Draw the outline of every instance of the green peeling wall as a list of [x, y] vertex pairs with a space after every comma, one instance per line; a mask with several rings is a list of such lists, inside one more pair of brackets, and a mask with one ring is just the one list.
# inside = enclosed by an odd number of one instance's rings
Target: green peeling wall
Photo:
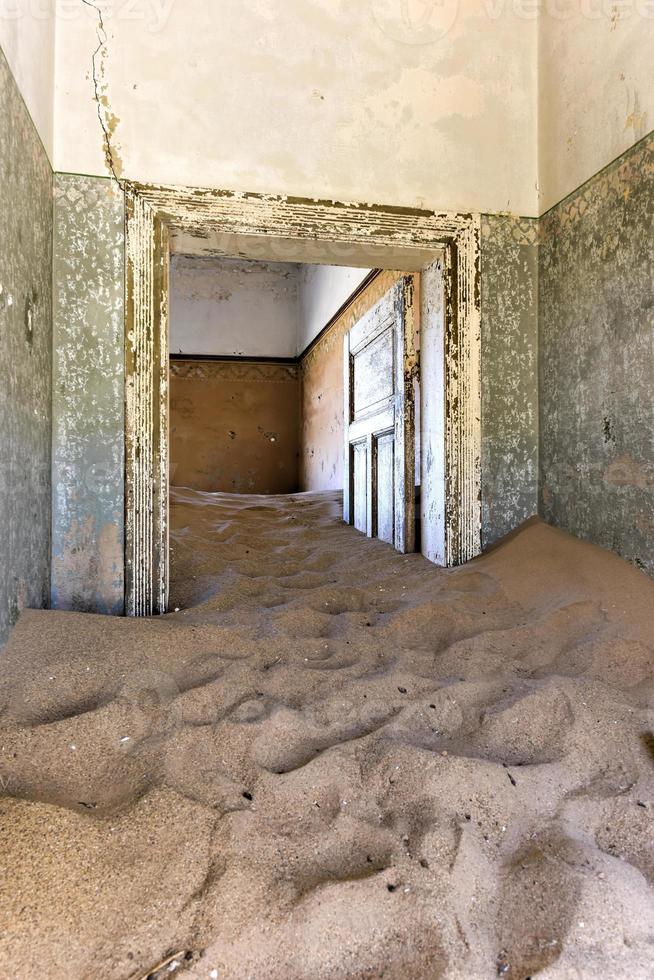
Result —
[[4, 642], [22, 607], [46, 607], [49, 603], [50, 555], [50, 504], [52, 320], [52, 175], [51, 166], [1, 50], [0, 55], [0, 274], [0, 440], [0, 647]]
[[506, 215], [484, 215], [481, 228], [482, 351], [482, 540], [484, 549], [537, 512], [538, 495], [538, 220]]
[[57, 609], [119, 614], [124, 611], [124, 311], [124, 195], [112, 180], [57, 174], [55, 184], [54, 262], [53, 477], [52, 605]]
[[540, 221], [539, 289], [540, 427], [540, 514], [549, 522], [616, 552], [654, 576], [654, 135], [650, 135], [546, 214]]

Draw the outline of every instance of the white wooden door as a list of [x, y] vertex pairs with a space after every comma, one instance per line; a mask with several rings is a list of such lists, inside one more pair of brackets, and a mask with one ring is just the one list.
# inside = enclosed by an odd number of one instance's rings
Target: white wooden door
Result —
[[344, 479], [344, 520], [371, 537], [377, 537], [392, 544], [400, 552], [415, 551], [415, 422], [414, 381], [419, 366], [415, 346], [414, 305], [414, 278], [403, 275], [393, 287], [344, 337], [344, 426], [345, 440]]

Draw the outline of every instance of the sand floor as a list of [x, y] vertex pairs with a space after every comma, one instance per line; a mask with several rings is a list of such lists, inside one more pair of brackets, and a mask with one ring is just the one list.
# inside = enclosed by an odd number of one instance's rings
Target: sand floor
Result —
[[430, 978], [653, 978], [654, 965], [654, 583], [614, 556], [535, 521], [467, 568], [443, 572], [416, 555], [402, 556], [342, 525], [335, 495], [248, 498], [174, 490], [172, 604], [187, 609], [161, 619], [136, 621], [54, 612], [24, 612], [3, 655], [0, 698], [0, 978], [139, 979], [172, 956], [156, 977], [304, 980]]

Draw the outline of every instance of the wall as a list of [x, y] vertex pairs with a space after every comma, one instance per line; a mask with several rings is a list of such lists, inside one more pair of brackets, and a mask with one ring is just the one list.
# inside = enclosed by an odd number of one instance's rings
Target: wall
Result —
[[171, 484], [200, 490], [245, 493], [290, 493], [298, 490], [299, 388], [299, 372], [297, 364], [260, 363], [244, 361], [196, 361], [184, 359], [170, 361], [170, 386]]
[[[141, 181], [216, 187], [455, 210], [509, 210], [533, 216], [537, 208], [537, 25], [534, 8], [525, 16], [515, 16], [512, 3], [488, 5], [487, 0], [407, 5], [395, 0], [348, 3], [338, 0], [298, 0], [245, 4], [238, 0], [135, 0], [121, 0], [105, 8], [106, 50], [95, 59], [103, 122], [111, 136], [113, 165], [118, 173]], [[90, 71], [98, 24], [97, 11], [81, 4], [57, 24], [56, 170], [106, 175], [107, 164]]]
[[538, 220], [487, 214], [482, 220], [481, 264], [482, 312], [482, 541], [485, 548], [537, 512], [538, 500]]
[[119, 614], [123, 611], [124, 569], [124, 431], [123, 408], [124, 397], [123, 242], [124, 203], [122, 194], [110, 180], [58, 174], [55, 186], [53, 428], [53, 531], [52, 602], [56, 608]]
[[339, 266], [301, 265], [299, 269], [298, 286], [298, 301], [299, 305], [297, 351], [301, 354], [352, 295], [371, 271], [367, 269], [348, 268]]
[[0, 365], [0, 640], [2, 646], [22, 607], [46, 607], [49, 601], [50, 547], [50, 501], [52, 298], [52, 174], [49, 161], [5, 59], [0, 50], [0, 187], [0, 334], [3, 338]]
[[54, 127], [55, 20], [51, 3], [34, 0], [4, 0], [0, 5], [0, 46], [50, 161], [53, 161]]
[[654, 30], [654, 4], [646, 0], [605, 3], [576, 0], [569, 4], [546, 4], [541, 19], [539, 58], [539, 157], [540, 213], [552, 207], [648, 133], [654, 123], [654, 73], [651, 68]]
[[540, 272], [540, 435], [541, 513], [546, 520], [621, 554], [636, 565], [654, 575], [654, 309], [652, 296], [654, 187], [654, 136], [649, 137], [554, 208], [541, 221]]
[[352, 327], [391, 287], [397, 279], [397, 273], [382, 271], [341, 315], [301, 360], [301, 423], [299, 484], [301, 490], [319, 491], [341, 489], [343, 484], [343, 419], [344, 397], [343, 338]]
[[179, 255], [173, 255], [171, 262], [171, 325], [170, 348], [173, 353], [266, 357], [294, 357], [296, 353], [298, 322], [298, 267], [294, 264]]

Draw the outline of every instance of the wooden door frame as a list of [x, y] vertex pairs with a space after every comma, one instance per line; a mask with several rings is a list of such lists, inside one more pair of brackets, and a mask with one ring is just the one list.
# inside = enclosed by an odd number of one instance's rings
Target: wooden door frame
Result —
[[167, 610], [169, 570], [168, 519], [168, 288], [169, 234], [174, 229], [202, 234], [213, 229], [225, 234], [357, 246], [392, 255], [407, 249], [421, 249], [443, 254], [444, 291], [445, 471], [445, 559], [448, 566], [460, 564], [478, 555], [481, 549], [481, 325], [479, 214], [460, 214], [184, 187], [149, 185], [126, 182], [125, 423], [126, 476], [125, 481], [126, 513], [125, 552], [127, 613], [139, 616], [161, 613]]

